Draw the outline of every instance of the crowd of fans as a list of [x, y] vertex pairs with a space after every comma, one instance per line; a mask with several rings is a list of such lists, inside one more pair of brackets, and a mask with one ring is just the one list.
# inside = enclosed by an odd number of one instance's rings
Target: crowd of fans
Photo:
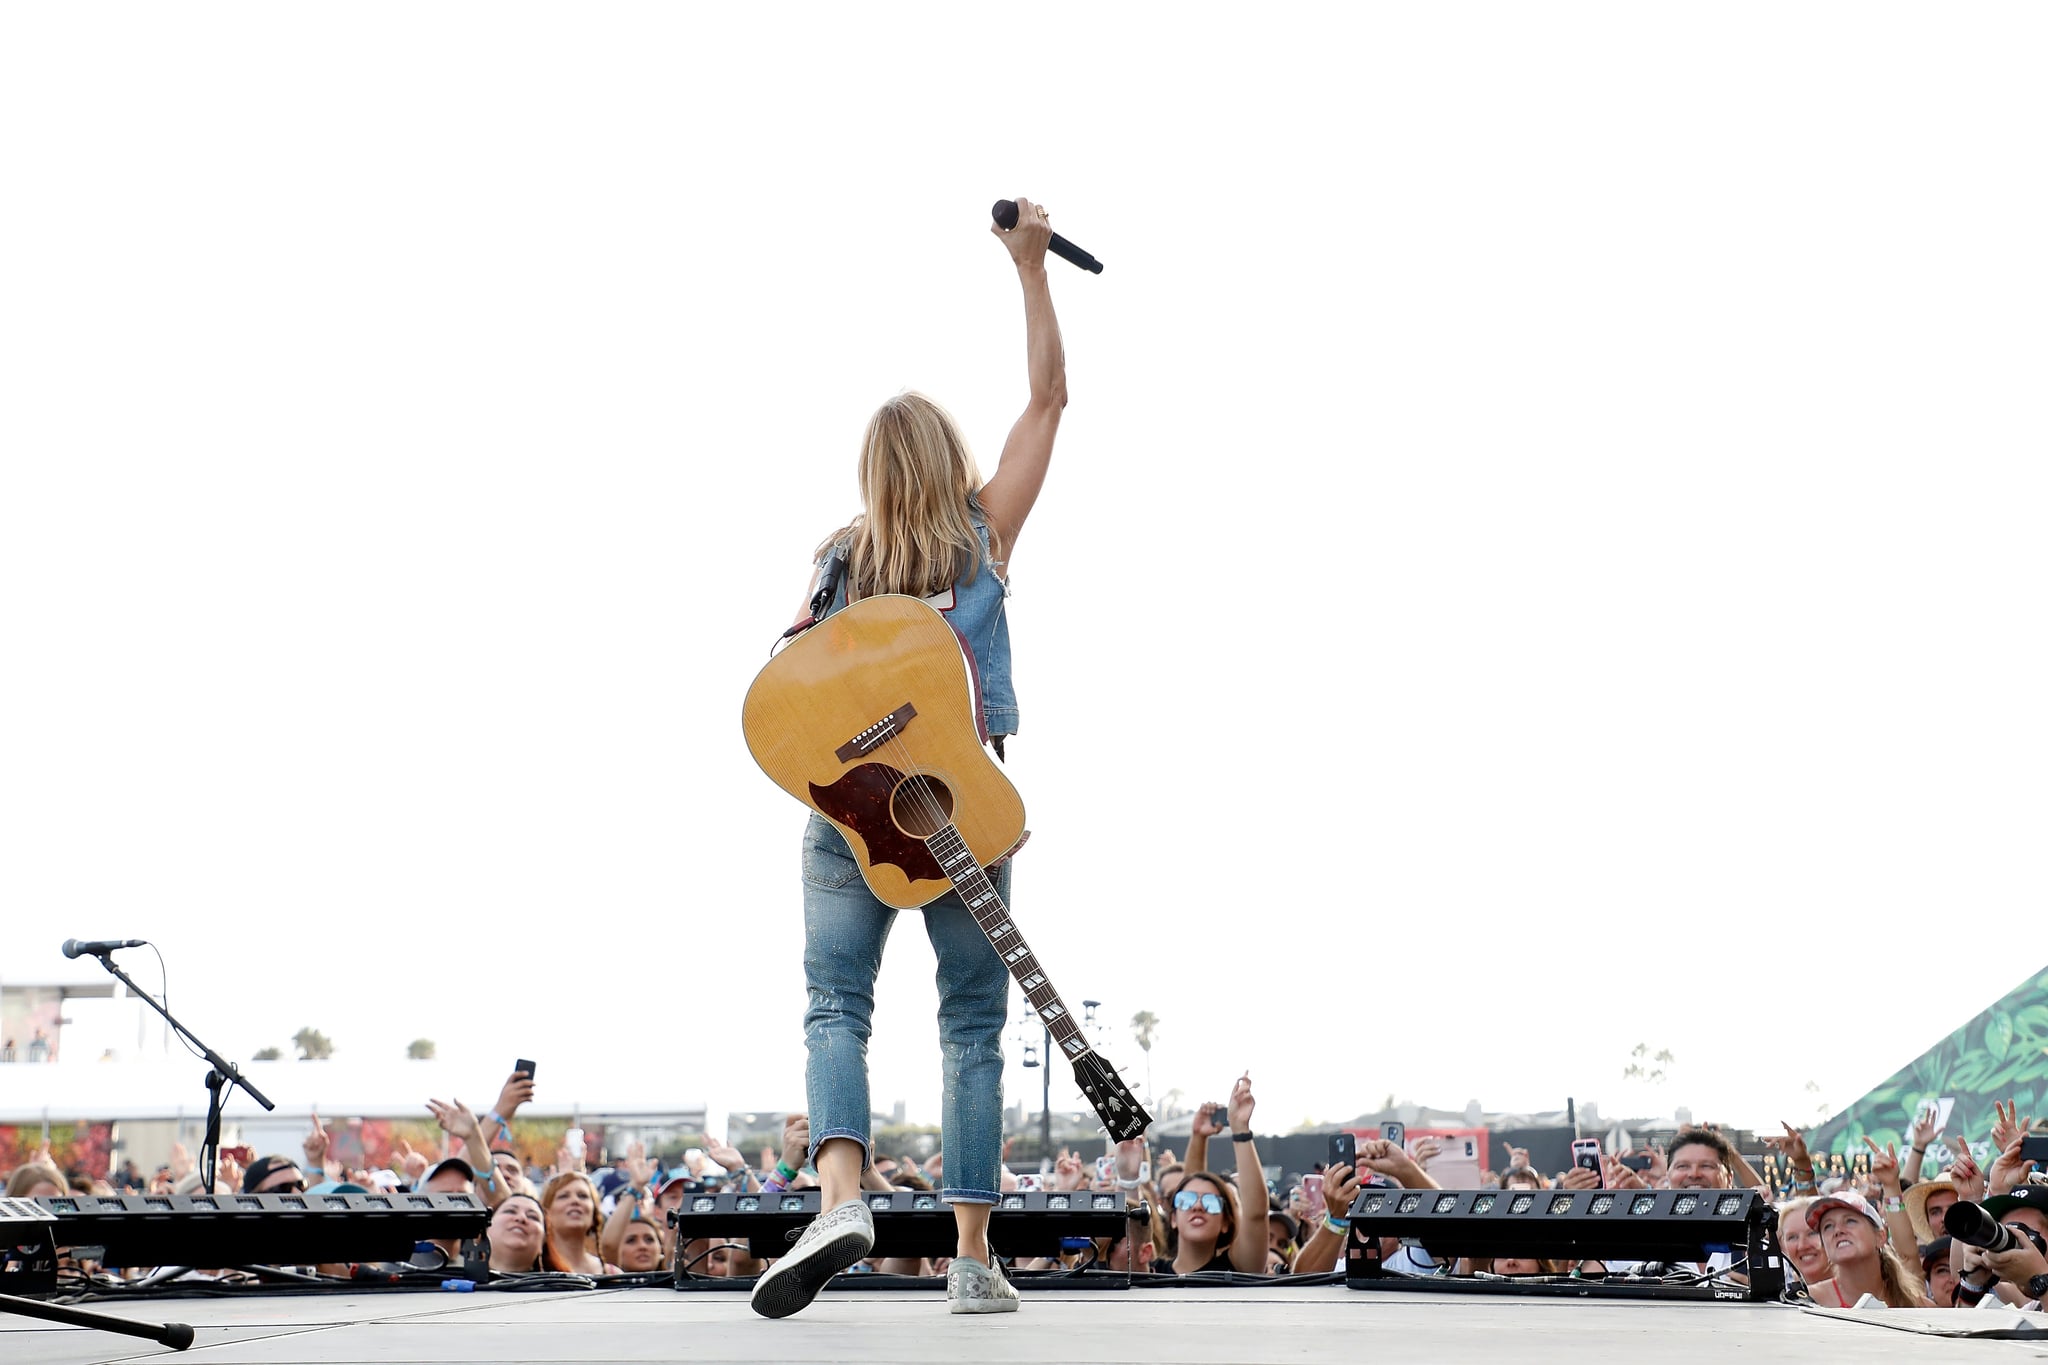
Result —
[[[2048, 1180], [2022, 1152], [2035, 1125], [2002, 1104], [1986, 1147], [1940, 1133], [1930, 1109], [1912, 1127], [1906, 1152], [1868, 1142], [1868, 1159], [1851, 1170], [1816, 1162], [1796, 1128], [1768, 1138], [1767, 1177], [1711, 1126], [1686, 1127], [1663, 1147], [1609, 1154], [1553, 1174], [1535, 1170], [1525, 1150], [1510, 1148], [1508, 1168], [1481, 1181], [1509, 1189], [1757, 1189], [1773, 1206], [1791, 1294], [1828, 1307], [2038, 1307], [2048, 1295]], [[787, 1116], [779, 1151], [764, 1148], [754, 1163], [732, 1145], [710, 1142], [679, 1168], [664, 1169], [638, 1144], [591, 1170], [582, 1149], [564, 1145], [548, 1170], [530, 1169], [512, 1149], [511, 1119], [534, 1095], [531, 1075], [515, 1071], [482, 1116], [457, 1101], [427, 1101], [445, 1139], [438, 1156], [399, 1143], [390, 1169], [345, 1169], [332, 1158], [330, 1134], [315, 1116], [297, 1156], [221, 1157], [215, 1192], [310, 1193], [401, 1189], [473, 1194], [491, 1210], [487, 1234], [472, 1245], [424, 1245], [416, 1261], [436, 1269], [463, 1263], [479, 1276], [670, 1274], [679, 1263], [695, 1276], [752, 1277], [767, 1268], [742, 1241], [679, 1238], [666, 1216], [692, 1194], [727, 1189], [769, 1194], [815, 1187], [806, 1116]], [[1092, 1159], [1063, 1149], [1046, 1173], [1002, 1173], [1002, 1188], [1114, 1192], [1131, 1208], [1121, 1236], [1074, 1247], [1058, 1258], [1019, 1261], [1016, 1271], [1093, 1266], [1158, 1274], [1308, 1275], [1340, 1268], [1350, 1230], [1344, 1215], [1365, 1185], [1438, 1188], [1428, 1169], [1440, 1153], [1432, 1140], [1355, 1139], [1355, 1162], [1334, 1161], [1269, 1184], [1257, 1153], [1252, 1082], [1243, 1076], [1226, 1102], [1198, 1108], [1184, 1156], [1137, 1139]], [[1638, 1275], [1644, 1268], [1622, 1261], [1433, 1258], [1426, 1246], [1386, 1239], [1380, 1249], [1386, 1271], [1409, 1276], [1581, 1277]], [[127, 1165], [112, 1182], [64, 1173], [42, 1152], [7, 1176], [7, 1195], [34, 1198], [125, 1190], [198, 1193], [201, 1179], [183, 1150], [148, 1182]], [[862, 1180], [866, 1189], [931, 1192], [943, 1185], [944, 1152], [922, 1159], [876, 1153]], [[2005, 1250], [1982, 1250], [1945, 1226], [1958, 1204], [1974, 1205], [2013, 1234]], [[943, 1277], [945, 1258], [875, 1258], [855, 1271]], [[1742, 1278], [1744, 1267], [1725, 1253], [1692, 1269], [1697, 1279]], [[1235, 1153], [1228, 1172], [1210, 1165], [1211, 1144], [1227, 1137]]]

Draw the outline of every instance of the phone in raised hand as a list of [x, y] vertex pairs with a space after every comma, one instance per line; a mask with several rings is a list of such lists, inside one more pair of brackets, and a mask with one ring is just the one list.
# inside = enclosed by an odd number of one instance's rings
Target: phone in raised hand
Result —
[[1326, 1210], [1325, 1197], [1325, 1176], [1318, 1173], [1310, 1173], [1302, 1176], [1302, 1188], [1309, 1221], [1319, 1221], [1324, 1215]]
[[1341, 1132], [1331, 1136], [1329, 1143], [1328, 1165], [1333, 1166], [1341, 1165], [1356, 1171], [1357, 1165], [1356, 1136], [1348, 1132]]
[[1576, 1168], [1591, 1170], [1600, 1181], [1601, 1186], [1604, 1187], [1599, 1140], [1593, 1138], [1577, 1139], [1571, 1145], [1573, 1164]]

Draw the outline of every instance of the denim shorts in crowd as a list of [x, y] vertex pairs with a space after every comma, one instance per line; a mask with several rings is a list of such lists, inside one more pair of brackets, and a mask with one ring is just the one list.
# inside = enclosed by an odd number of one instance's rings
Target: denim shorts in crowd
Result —
[[[851, 1137], [868, 1147], [871, 1104], [865, 1055], [873, 1016], [874, 987], [885, 943], [898, 912], [872, 896], [840, 832], [814, 813], [804, 835], [805, 966], [810, 1005], [805, 1017], [807, 1084], [812, 1151], [828, 1137]], [[966, 906], [951, 892], [923, 909], [901, 912], [922, 917], [936, 955], [943, 1085], [942, 1130], [944, 1197], [951, 1202], [997, 1202], [1001, 1141], [1002, 1032], [1008, 1014], [1009, 972]], [[1006, 904], [1010, 894], [1010, 866], [1007, 862], [989, 875]]]

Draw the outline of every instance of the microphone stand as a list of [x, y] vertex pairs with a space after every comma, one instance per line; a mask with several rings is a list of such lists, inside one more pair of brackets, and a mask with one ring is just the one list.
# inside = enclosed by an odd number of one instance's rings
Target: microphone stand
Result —
[[210, 1068], [205, 1080], [209, 1095], [205, 1135], [201, 1153], [200, 1167], [204, 1189], [211, 1194], [216, 1178], [222, 1116], [229, 1088], [237, 1085], [266, 1111], [274, 1110], [275, 1104], [258, 1090], [237, 1068], [200, 1040], [167, 1010], [165, 1005], [140, 987], [126, 972], [112, 962], [110, 949], [93, 954], [107, 971], [126, 985], [130, 992], [148, 1004], [182, 1037], [201, 1053]]

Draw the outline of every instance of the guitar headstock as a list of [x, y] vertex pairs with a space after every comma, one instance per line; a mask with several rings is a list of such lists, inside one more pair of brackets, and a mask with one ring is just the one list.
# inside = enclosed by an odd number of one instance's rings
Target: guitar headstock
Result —
[[1075, 1058], [1072, 1063], [1076, 1081], [1114, 1141], [1124, 1141], [1142, 1136], [1152, 1121], [1107, 1061], [1091, 1050]]

